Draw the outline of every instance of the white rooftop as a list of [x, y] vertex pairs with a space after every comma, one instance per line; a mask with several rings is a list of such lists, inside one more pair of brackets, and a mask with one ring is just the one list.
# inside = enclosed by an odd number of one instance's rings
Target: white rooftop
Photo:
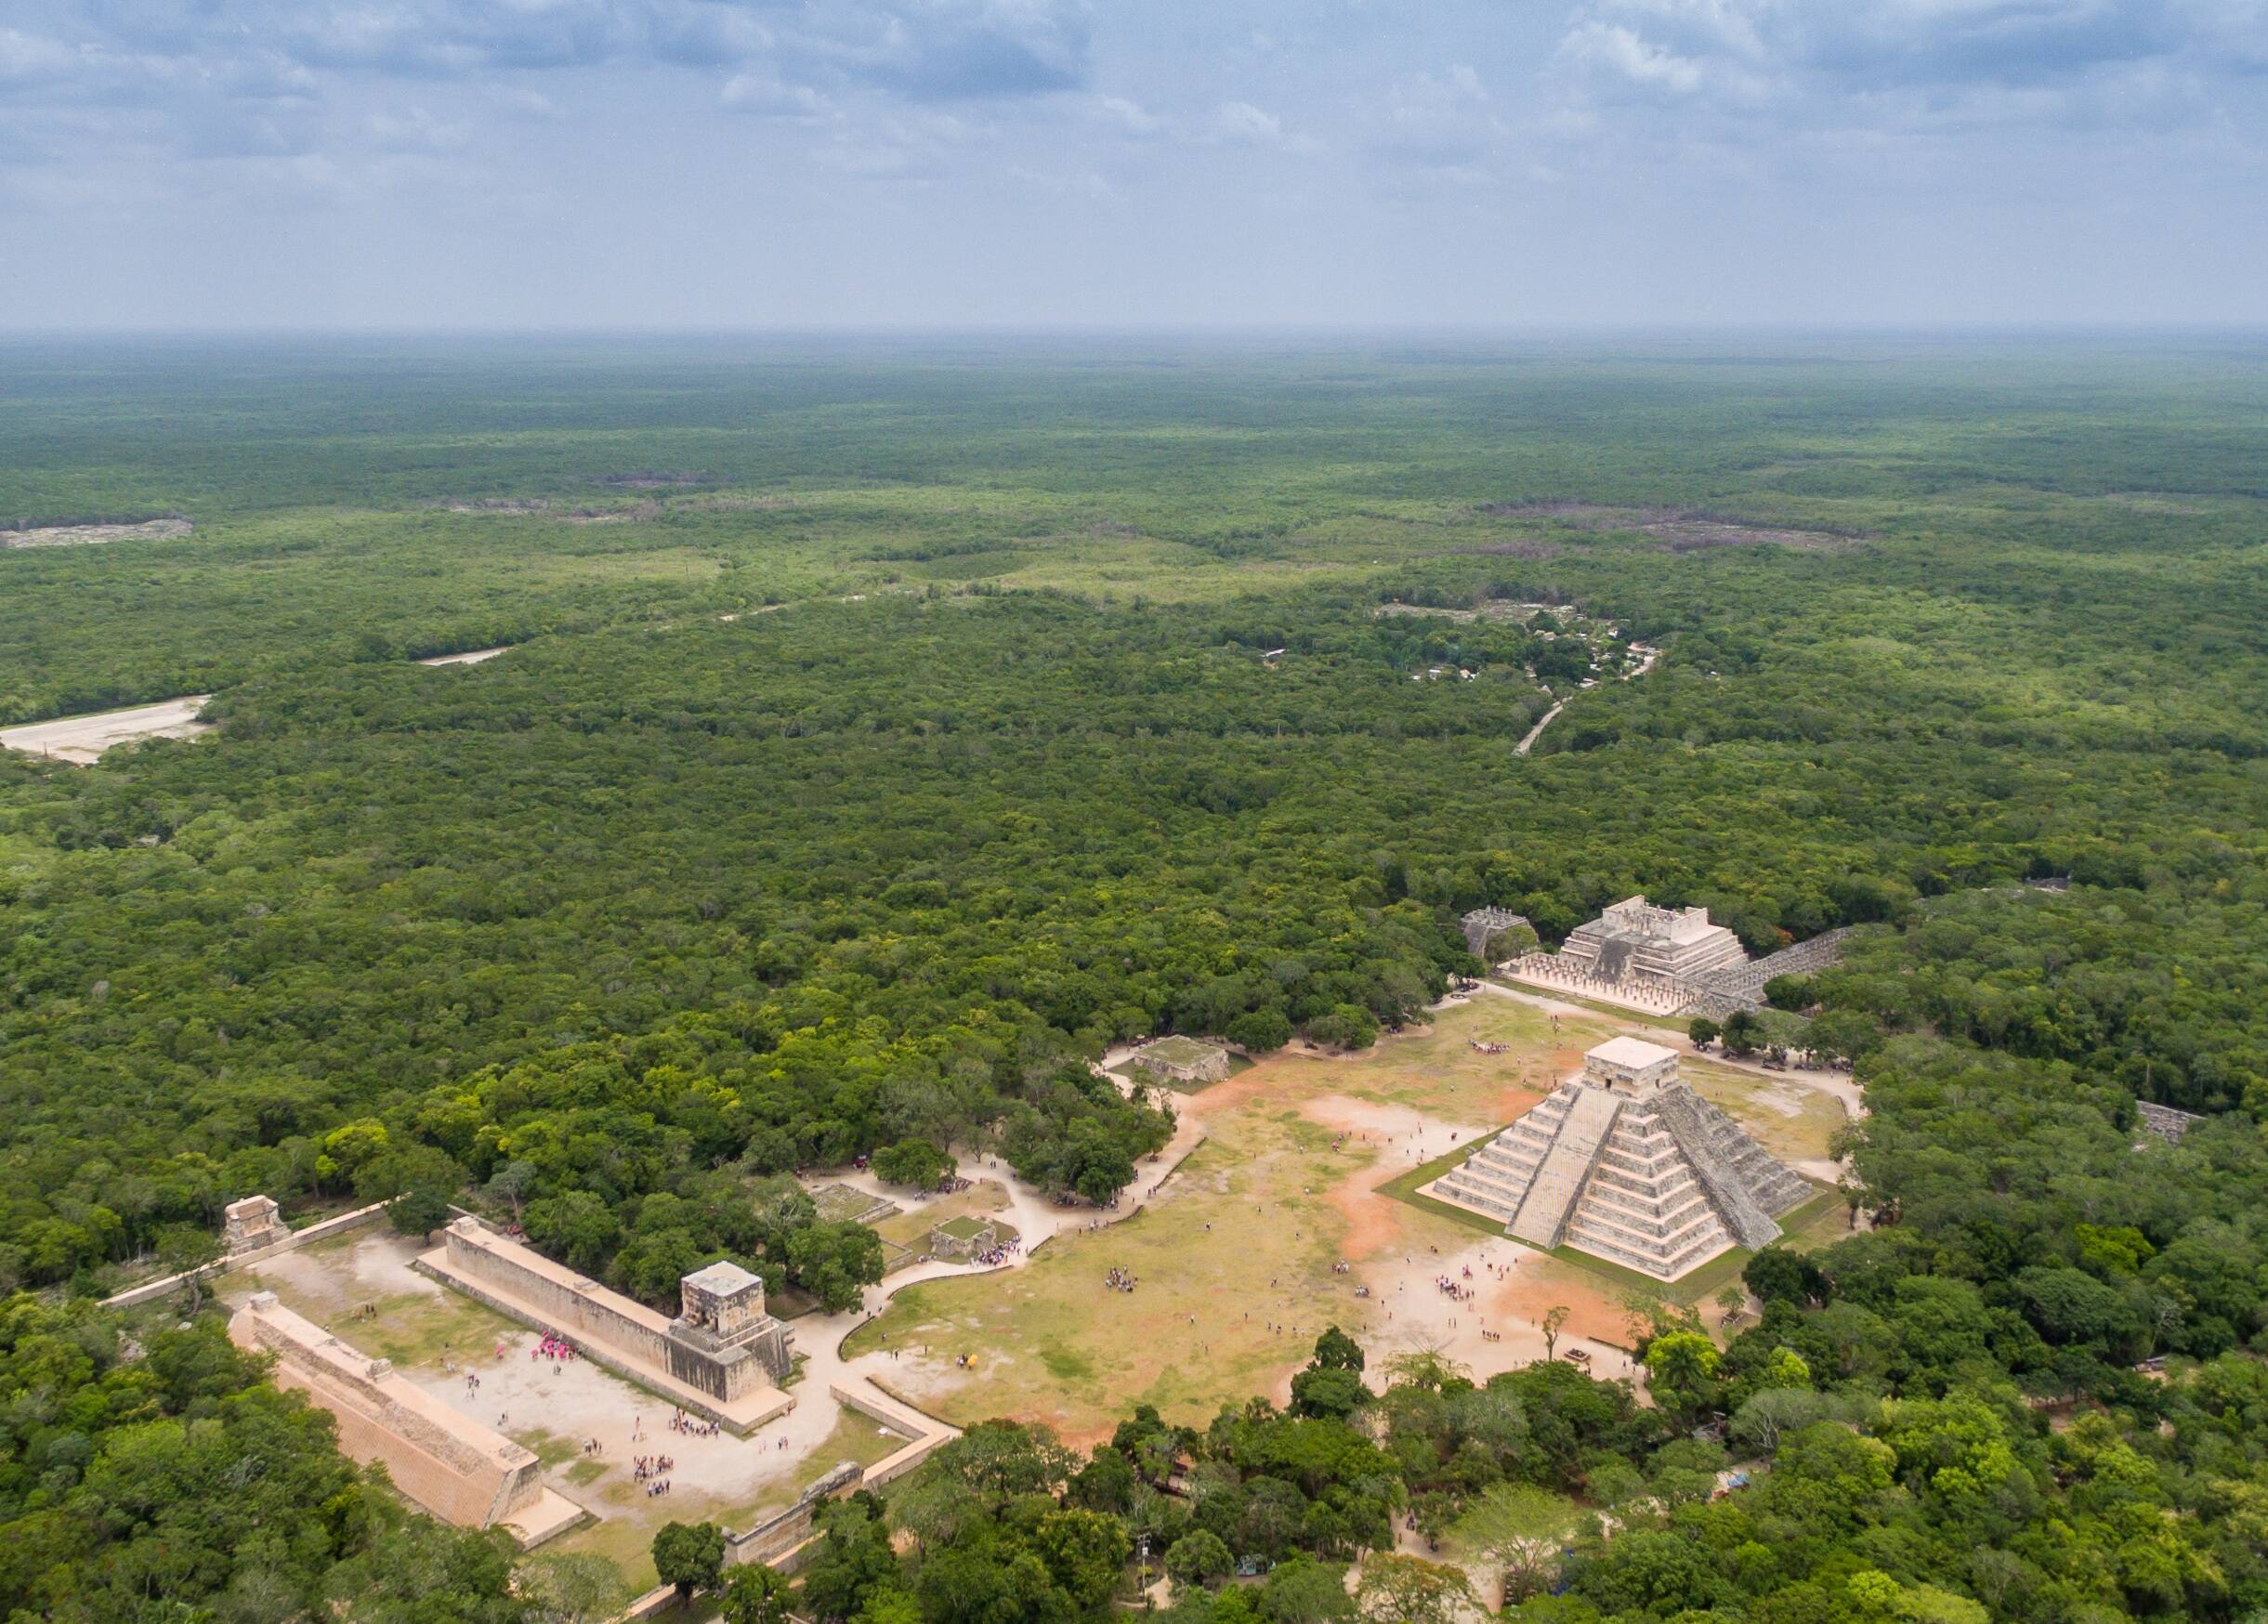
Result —
[[683, 1284], [689, 1284], [718, 1297], [729, 1297], [750, 1287], [762, 1285], [761, 1277], [728, 1260], [721, 1260], [683, 1277]]
[[1667, 1060], [1675, 1061], [1678, 1051], [1631, 1037], [1622, 1036], [1611, 1039], [1587, 1052], [1586, 1058], [1594, 1058], [1607, 1064], [1633, 1069], [1642, 1069]]

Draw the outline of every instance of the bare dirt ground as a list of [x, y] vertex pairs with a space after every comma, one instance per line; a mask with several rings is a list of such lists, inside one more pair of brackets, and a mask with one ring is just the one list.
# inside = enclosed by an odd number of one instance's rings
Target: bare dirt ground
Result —
[[45, 755], [80, 765], [90, 765], [113, 746], [147, 738], [185, 739], [212, 730], [214, 725], [197, 719], [210, 695], [192, 695], [154, 704], [86, 715], [61, 718], [0, 729], [0, 747]]
[[133, 523], [62, 525], [0, 530], [0, 546], [16, 549], [106, 544], [118, 541], [175, 539], [193, 533], [194, 524], [186, 518], [164, 517]]

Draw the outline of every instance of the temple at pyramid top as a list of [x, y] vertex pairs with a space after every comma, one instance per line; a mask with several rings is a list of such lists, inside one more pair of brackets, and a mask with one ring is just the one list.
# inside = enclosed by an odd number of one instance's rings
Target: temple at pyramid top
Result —
[[1587, 1052], [1583, 1071], [1423, 1190], [1436, 1198], [1501, 1220], [1511, 1237], [1545, 1251], [1565, 1245], [1670, 1281], [1733, 1247], [1761, 1248], [1781, 1234], [1776, 1219], [1806, 1200], [1811, 1187], [1678, 1075], [1676, 1050], [1620, 1036]]

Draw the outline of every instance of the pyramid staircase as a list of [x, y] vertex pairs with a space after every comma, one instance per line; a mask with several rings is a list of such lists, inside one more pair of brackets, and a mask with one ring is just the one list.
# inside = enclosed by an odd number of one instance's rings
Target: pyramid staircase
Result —
[[1811, 1187], [1774, 1159], [1737, 1124], [1678, 1080], [1630, 1094], [1578, 1080], [1560, 1088], [1433, 1185], [1436, 1196], [1503, 1221], [1510, 1236], [1544, 1251], [1565, 1244], [1667, 1281], [1736, 1245], [1757, 1249], [1780, 1235], [1776, 1218], [1807, 1199]]

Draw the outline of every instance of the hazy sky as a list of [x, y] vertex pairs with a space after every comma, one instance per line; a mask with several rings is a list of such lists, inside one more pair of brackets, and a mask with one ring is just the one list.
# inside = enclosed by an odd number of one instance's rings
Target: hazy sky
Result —
[[2268, 0], [5, 0], [0, 5], [0, 323], [8, 326], [1093, 326], [2268, 321]]

